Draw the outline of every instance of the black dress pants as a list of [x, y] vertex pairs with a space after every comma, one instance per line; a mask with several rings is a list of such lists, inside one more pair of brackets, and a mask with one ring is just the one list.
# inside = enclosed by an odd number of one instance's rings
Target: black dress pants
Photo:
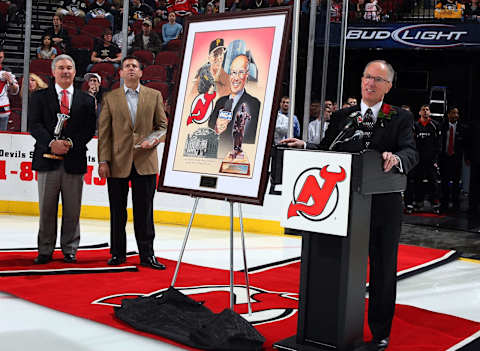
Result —
[[155, 192], [156, 180], [156, 174], [148, 175], [139, 175], [132, 163], [131, 174], [126, 178], [108, 178], [107, 180], [110, 209], [110, 220], [111, 230], [110, 237], [111, 247], [110, 251], [113, 256], [126, 257], [126, 228], [127, 216], [127, 200], [129, 189], [129, 181], [131, 181], [133, 210], [134, 228], [135, 236], [141, 259], [154, 255], [153, 244], [155, 233], [153, 219], [153, 200]]
[[461, 181], [463, 161], [462, 157], [455, 154], [452, 156], [442, 155], [440, 162], [440, 170], [442, 182], [442, 205], [447, 207], [449, 202], [452, 202], [454, 206], [458, 208], [459, 202], [459, 198], [461, 186]]
[[370, 231], [369, 254], [370, 269], [369, 290], [368, 324], [375, 339], [383, 339], [390, 335], [391, 327], [395, 309], [396, 289], [397, 259], [402, 217], [402, 206], [400, 193], [389, 193], [389, 194], [372, 195], [371, 227]]

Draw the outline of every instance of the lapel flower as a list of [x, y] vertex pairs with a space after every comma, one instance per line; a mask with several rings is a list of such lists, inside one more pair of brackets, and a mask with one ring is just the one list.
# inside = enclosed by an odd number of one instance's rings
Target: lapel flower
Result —
[[392, 116], [393, 115], [397, 113], [397, 111], [393, 109], [391, 105], [387, 104], [383, 104], [378, 114], [378, 118], [381, 119], [385, 119], [390, 120]]
[[378, 122], [380, 122], [380, 125], [383, 129], [384, 125], [384, 120], [390, 120], [392, 116], [396, 114], [398, 112], [397, 111], [393, 109], [391, 105], [387, 104], [382, 104], [382, 106], [378, 114]]

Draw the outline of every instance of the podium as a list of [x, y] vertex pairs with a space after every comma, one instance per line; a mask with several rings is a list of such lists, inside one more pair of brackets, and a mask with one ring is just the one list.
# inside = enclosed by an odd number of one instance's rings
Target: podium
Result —
[[[365, 306], [365, 293], [367, 270], [369, 240], [371, 197], [375, 194], [401, 192], [406, 188], [406, 176], [395, 170], [385, 173], [382, 168], [383, 162], [380, 153], [370, 150], [359, 154], [349, 154], [350, 158], [346, 157], [347, 167], [350, 159], [350, 184], [345, 187], [344, 193], [349, 191], [348, 208], [342, 213], [346, 222], [346, 233], [338, 234], [323, 233], [319, 230], [311, 231], [311, 227], [319, 223], [310, 223], [319, 219], [308, 216], [295, 216], [300, 218], [288, 218], [296, 220], [292, 227], [300, 230], [302, 235], [302, 244], [297, 334], [273, 344], [279, 350], [363, 350], [363, 336]], [[285, 182], [289, 172], [302, 172], [302, 166], [298, 165], [298, 160], [304, 158], [307, 162], [304, 167], [310, 167], [314, 165], [331, 166], [335, 159], [345, 157], [344, 153], [314, 151], [308, 150], [285, 150], [283, 185], [283, 193], [287, 193], [285, 201], [290, 201], [289, 209], [294, 202], [288, 196], [295, 197], [295, 190]], [[337, 185], [337, 205], [341, 202], [342, 191]], [[297, 189], [299, 177], [294, 180]], [[329, 229], [329, 225], [325, 222], [325, 228]], [[336, 217], [334, 212], [329, 217]], [[303, 219], [305, 224], [298, 224]], [[287, 157], [287, 153], [294, 155]]]

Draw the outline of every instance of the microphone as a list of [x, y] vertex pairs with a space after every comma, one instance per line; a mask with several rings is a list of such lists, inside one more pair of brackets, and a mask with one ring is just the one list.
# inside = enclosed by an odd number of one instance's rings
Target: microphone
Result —
[[343, 138], [346, 134], [352, 127], [355, 128], [357, 127], [357, 119], [355, 118], [351, 118], [341, 131], [329, 146], [329, 150], [332, 150], [334, 146], [340, 142], [341, 138]]
[[337, 142], [337, 144], [349, 142], [349, 141], [362, 140], [364, 136], [365, 133], [361, 130], [356, 130], [354, 134], [350, 137], [343, 140]]

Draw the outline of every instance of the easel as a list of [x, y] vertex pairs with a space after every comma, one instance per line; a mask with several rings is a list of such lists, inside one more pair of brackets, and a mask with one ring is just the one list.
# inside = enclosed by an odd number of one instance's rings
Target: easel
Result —
[[[234, 244], [233, 239], [233, 231], [234, 223], [233, 224], [234, 213], [233, 208], [234, 202], [229, 200], [230, 208], [230, 309], [234, 311], [234, 295], [233, 291], [234, 285], [233, 262], [233, 248]], [[178, 274], [183, 255], [185, 250], [188, 239], [200, 197], [195, 197], [195, 201], [182, 245], [182, 246], [170, 287], [174, 287]], [[250, 294], [246, 255], [243, 222], [243, 218], [241, 204], [238, 203], [239, 216], [241, 233], [242, 246], [244, 266], [245, 278], [247, 293], [248, 311], [250, 316], [252, 312], [250, 298]]]

